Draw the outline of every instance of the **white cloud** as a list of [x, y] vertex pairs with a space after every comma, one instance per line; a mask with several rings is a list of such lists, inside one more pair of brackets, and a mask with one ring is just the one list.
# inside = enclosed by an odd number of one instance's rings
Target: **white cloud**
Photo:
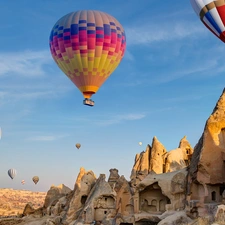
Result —
[[42, 135], [40, 136], [34, 136], [27, 139], [29, 141], [54, 141], [58, 139], [60, 139], [68, 135], [60, 135], [56, 136], [52, 135]]
[[119, 115], [115, 117], [119, 120], [139, 120], [145, 117], [146, 115], [142, 113], [138, 113], [140, 114], [133, 114]]
[[40, 76], [45, 74], [45, 72], [43, 66], [48, 63], [52, 62], [51, 55], [49, 51], [25, 51], [23, 52], [0, 52], [0, 75], [9, 74], [15, 74], [15, 73], [20, 75], [33, 77], [34, 76]]
[[130, 27], [126, 28], [127, 44], [130, 45], [150, 44], [155, 42], [162, 41], [167, 41], [176, 40], [198, 35], [202, 33], [206, 32], [206, 28], [198, 26], [200, 25], [196, 23], [191, 23], [187, 21], [182, 23], [180, 22], [173, 23], [171, 22], [169, 27], [167, 23], [157, 24], [150, 24], [147, 26], [142, 26]]
[[27, 140], [34, 141], [52, 141], [56, 140], [56, 137], [54, 136], [35, 136], [37, 137], [32, 137]]
[[[218, 65], [217, 60], [208, 60], [207, 62], [206, 60], [204, 64], [195, 65], [191, 65], [193, 66], [187, 68], [181, 69], [178, 71], [172, 71], [168, 73], [168, 71], [165, 73], [167, 74], [160, 77], [159, 76], [154, 80], [152, 80], [152, 83], [165, 83], [173, 81], [181, 78], [185, 76], [188, 76], [194, 74], [198, 74], [198, 75], [202, 73], [203, 72], [208, 72], [213, 69]], [[214, 73], [215, 75], [215, 70]]]
[[56, 92], [50, 91], [37, 91], [35, 92], [31, 92], [25, 93], [27, 92], [18, 93], [14, 93], [10, 94], [10, 98], [11, 97], [15, 99], [30, 99], [34, 100], [32, 99], [44, 98], [42, 97], [47, 98], [57, 96]]
[[131, 121], [143, 119], [143, 118], [147, 116], [146, 115], [145, 113], [127, 113], [129, 114], [116, 115], [108, 117], [103, 119], [104, 118], [98, 119], [97, 118], [94, 122], [96, 125], [105, 126], [116, 124], [126, 121]]

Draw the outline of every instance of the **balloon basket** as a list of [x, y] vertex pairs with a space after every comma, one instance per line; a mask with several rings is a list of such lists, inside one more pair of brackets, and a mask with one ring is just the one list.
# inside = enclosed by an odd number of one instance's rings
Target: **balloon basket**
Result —
[[94, 106], [94, 101], [93, 101], [90, 99], [87, 98], [83, 100], [83, 104], [86, 105], [90, 106]]

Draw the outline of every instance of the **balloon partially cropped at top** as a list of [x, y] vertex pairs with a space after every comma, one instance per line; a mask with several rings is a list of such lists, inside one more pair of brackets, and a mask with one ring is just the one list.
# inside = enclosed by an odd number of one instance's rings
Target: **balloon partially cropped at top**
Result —
[[213, 33], [222, 41], [225, 42], [225, 1], [223, 0], [196, 0], [190, 0], [192, 6], [196, 13], [199, 17], [203, 24]]
[[85, 99], [84, 104], [93, 106], [94, 102], [90, 99], [92, 95], [96, 93], [101, 86], [117, 67], [122, 59], [123, 58], [126, 46], [126, 39], [124, 30], [120, 23], [115, 18], [108, 14], [100, 11], [82, 10], [67, 14], [57, 21], [52, 30], [50, 36], [50, 49], [53, 58], [59, 67], [79, 89], [82, 93]]

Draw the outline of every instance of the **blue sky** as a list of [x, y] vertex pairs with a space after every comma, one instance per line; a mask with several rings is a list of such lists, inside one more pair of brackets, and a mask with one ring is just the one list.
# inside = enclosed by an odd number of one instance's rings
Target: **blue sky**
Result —
[[[206, 122], [223, 90], [225, 78], [224, 73], [225, 67], [223, 61], [225, 48], [223, 43], [204, 27], [193, 10], [189, 1], [174, 0], [161, 3], [157, 0], [122, 1], [118, 0], [111, 1], [89, 0], [67, 0], [61, 1], [56, 0], [22, 1], [0, 1], [0, 8], [1, 31], [0, 40], [0, 126], [2, 130], [2, 138], [0, 142], [0, 188], [6, 188], [25, 189], [37, 191], [47, 191], [52, 184], [57, 185], [63, 183], [72, 189], [81, 165], [87, 170], [93, 170], [97, 177], [102, 173], [106, 174], [108, 178], [110, 168], [117, 168], [120, 175], [124, 175], [128, 180], [134, 161], [135, 154], [145, 150], [146, 145], [152, 143], [152, 139], [155, 135], [168, 151], [177, 147], [181, 138], [186, 135], [192, 146], [196, 144], [202, 133]], [[67, 13], [81, 9], [91, 9], [104, 11], [115, 17], [125, 29], [127, 41], [127, 47], [124, 58], [118, 67], [96, 94], [92, 98], [95, 102], [95, 107], [87, 107], [82, 104], [83, 96], [68, 78], [62, 73], [53, 60], [50, 53], [48, 40], [51, 29], [57, 20]], [[14, 180], [9, 179], [7, 172], [9, 168], [15, 168], [18, 173]], [[40, 178], [39, 183], [35, 186], [31, 180], [37, 174]], [[82, 143], [79, 151], [75, 147], [76, 142]], [[20, 182], [23, 178], [27, 182], [23, 187]], [[139, 141], [143, 142], [142, 146], [137, 145]]]

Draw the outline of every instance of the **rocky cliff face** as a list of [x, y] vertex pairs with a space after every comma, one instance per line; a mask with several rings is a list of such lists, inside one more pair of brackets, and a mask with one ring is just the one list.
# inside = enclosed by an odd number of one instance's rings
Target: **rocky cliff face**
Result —
[[206, 123], [203, 134], [198, 143], [195, 147], [195, 152], [194, 150], [193, 158], [190, 165], [190, 175], [192, 180], [200, 183], [211, 184], [220, 184], [224, 183], [225, 179], [225, 163], [224, 165], [225, 159], [225, 90], [224, 90], [213, 111]]
[[188, 202], [188, 209], [191, 214], [202, 216], [209, 215], [212, 210], [216, 210], [218, 204], [224, 202], [225, 191], [225, 90], [224, 90], [217, 103], [212, 113], [207, 121], [205, 125], [204, 131], [196, 146], [195, 145], [193, 156], [190, 165], [189, 169], [188, 182], [187, 190], [188, 194], [187, 198]]

